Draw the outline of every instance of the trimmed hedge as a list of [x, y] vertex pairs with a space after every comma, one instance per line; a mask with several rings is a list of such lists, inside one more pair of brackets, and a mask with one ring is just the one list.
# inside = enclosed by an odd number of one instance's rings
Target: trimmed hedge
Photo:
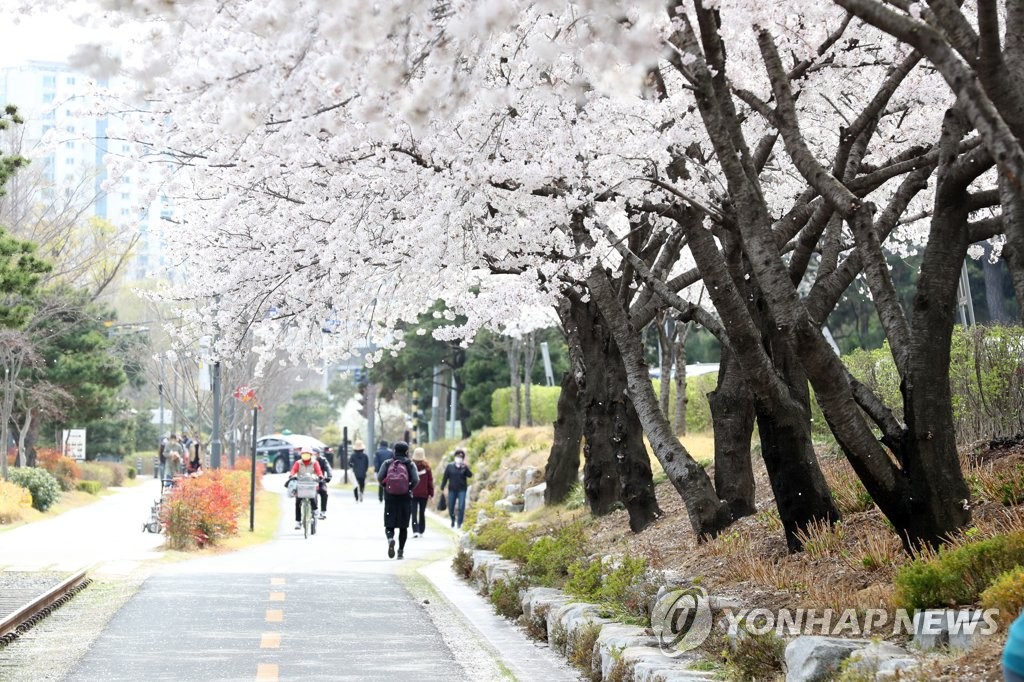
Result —
[[85, 492], [94, 495], [98, 495], [104, 487], [99, 481], [87, 480], [77, 481], [77, 490]]
[[[710, 408], [706, 394], [715, 389], [717, 382], [717, 372], [687, 378], [687, 431], [698, 432], [710, 430], [711, 426]], [[546, 425], [553, 424], [557, 416], [557, 404], [560, 388], [534, 385], [531, 390], [533, 421], [534, 425]], [[504, 426], [508, 424], [511, 407], [511, 387], [502, 387], [493, 392], [491, 399], [491, 423], [495, 426]], [[674, 381], [670, 391], [670, 404], [674, 405], [676, 391]], [[656, 394], [660, 391], [660, 380], [654, 379], [652, 383]], [[668, 416], [670, 420], [674, 419], [674, 407]]]

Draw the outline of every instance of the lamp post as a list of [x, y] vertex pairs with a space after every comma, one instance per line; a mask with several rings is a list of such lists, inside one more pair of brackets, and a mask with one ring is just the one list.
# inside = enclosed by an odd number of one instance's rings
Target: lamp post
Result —
[[258, 413], [261, 408], [256, 396], [254, 389], [247, 386], [241, 386], [234, 390], [233, 395], [235, 399], [252, 408], [252, 426], [250, 488], [250, 532], [254, 532], [255, 489], [256, 475], [257, 440], [258, 426]]
[[213, 398], [213, 410], [211, 444], [210, 450], [211, 460], [211, 468], [215, 469], [219, 469], [221, 464], [221, 364], [218, 359], [213, 366], [212, 388]]

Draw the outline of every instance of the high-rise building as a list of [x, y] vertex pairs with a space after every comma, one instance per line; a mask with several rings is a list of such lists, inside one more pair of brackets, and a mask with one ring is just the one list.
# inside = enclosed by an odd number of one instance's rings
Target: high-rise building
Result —
[[44, 207], [64, 198], [78, 202], [82, 217], [94, 216], [110, 221], [127, 240], [137, 233], [139, 238], [124, 276], [136, 280], [163, 271], [166, 261], [160, 235], [160, 220], [170, 217], [171, 208], [164, 198], [149, 200], [149, 177], [136, 177], [131, 170], [111, 182], [108, 161], [119, 156], [127, 158], [131, 150], [129, 143], [108, 134], [118, 123], [109, 115], [97, 115], [96, 86], [114, 90], [116, 83], [98, 83], [58, 62], [29, 61], [21, 65], [0, 68], [0, 106], [14, 103], [25, 121], [20, 152], [45, 179], [33, 188], [35, 202]]

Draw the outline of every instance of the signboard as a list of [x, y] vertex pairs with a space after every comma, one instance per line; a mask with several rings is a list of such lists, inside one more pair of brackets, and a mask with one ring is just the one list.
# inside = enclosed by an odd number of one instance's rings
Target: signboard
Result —
[[86, 429], [71, 429], [62, 431], [63, 451], [64, 455], [80, 461], [84, 461], [86, 457]]
[[160, 417], [161, 410], [158, 408], [154, 408], [149, 411], [151, 411], [151, 419], [150, 423], [154, 425], [158, 425], [162, 423], [166, 425], [172, 424], [173, 420], [173, 410], [169, 408], [163, 408], [163, 421]]

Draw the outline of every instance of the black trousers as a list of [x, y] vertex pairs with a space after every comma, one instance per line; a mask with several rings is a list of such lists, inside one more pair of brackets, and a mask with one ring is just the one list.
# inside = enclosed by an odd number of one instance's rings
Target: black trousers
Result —
[[366, 478], [365, 473], [362, 477], [356, 476], [356, 484], [353, 488], [354, 496], [356, 500], [360, 499], [363, 495], [365, 488], [365, 482]]
[[[295, 517], [296, 523], [301, 523], [301, 508], [302, 498], [295, 497]], [[317, 501], [318, 502], [316, 495], [311, 500], [311, 507], [314, 514], [318, 509]]]
[[[399, 551], [403, 551], [408, 537], [408, 527], [403, 526], [398, 529], [398, 547]], [[395, 533], [395, 528], [385, 528], [386, 537], [390, 540], [393, 540]]]
[[428, 498], [414, 497], [411, 517], [412, 529], [414, 533], [418, 533], [422, 535], [425, 531], [425, 513], [428, 501]]
[[[324, 513], [326, 513], [327, 509], [328, 492], [327, 489], [326, 484], [325, 484], [319, 488], [318, 493], [320, 501], [320, 510]], [[314, 505], [314, 509], [316, 508]]]

